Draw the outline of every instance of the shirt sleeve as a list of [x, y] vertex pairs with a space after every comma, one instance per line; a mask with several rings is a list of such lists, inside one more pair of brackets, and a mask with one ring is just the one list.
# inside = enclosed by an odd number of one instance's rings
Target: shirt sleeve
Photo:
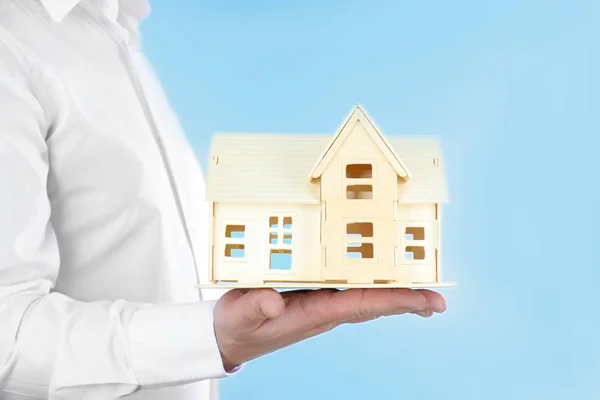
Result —
[[214, 301], [162, 306], [116, 301], [80, 302], [52, 290], [59, 272], [60, 260], [57, 241], [50, 219], [51, 209], [46, 187], [49, 170], [49, 151], [46, 145], [46, 133], [50, 127], [49, 115], [38, 92], [43, 76], [37, 78], [8, 51], [0, 36], [0, 398], [4, 397], [1, 391], [51, 399], [111, 399], [131, 393], [145, 387], [165, 387], [226, 376], [214, 334], [213, 321]]

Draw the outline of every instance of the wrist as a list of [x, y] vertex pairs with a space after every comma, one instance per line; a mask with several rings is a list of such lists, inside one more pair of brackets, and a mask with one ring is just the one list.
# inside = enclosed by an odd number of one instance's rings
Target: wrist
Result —
[[241, 365], [242, 364], [232, 362], [232, 361], [227, 358], [223, 353], [224, 352], [220, 352], [223, 365], [223, 367], [226, 373], [231, 373], [235, 372], [240, 369]]
[[233, 346], [227, 346], [226, 343], [227, 341], [219, 334], [218, 330], [215, 324], [213, 327], [216, 341], [219, 351], [223, 368], [226, 373], [229, 374], [233, 373], [237, 371], [241, 368], [242, 362], [235, 362], [229, 357], [225, 354], [230, 353], [223, 350]]

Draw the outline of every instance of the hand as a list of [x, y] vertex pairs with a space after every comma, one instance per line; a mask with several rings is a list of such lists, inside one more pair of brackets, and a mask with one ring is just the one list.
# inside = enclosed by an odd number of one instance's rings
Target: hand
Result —
[[279, 293], [273, 289], [236, 289], [228, 292], [217, 302], [214, 312], [215, 333], [225, 368], [229, 370], [236, 366], [258, 357], [328, 331], [344, 323], [353, 323], [369, 321], [378, 317], [411, 313], [429, 318], [434, 312], [443, 313], [446, 309], [445, 299], [438, 293], [428, 290], [375, 288], [373, 289], [321, 290], [292, 291]]

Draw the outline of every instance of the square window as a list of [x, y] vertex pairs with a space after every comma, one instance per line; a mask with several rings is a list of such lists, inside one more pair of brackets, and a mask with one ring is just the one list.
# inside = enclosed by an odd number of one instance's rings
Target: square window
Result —
[[226, 225], [225, 234], [226, 238], [236, 238], [241, 239], [245, 237], [245, 226], [243, 225]]
[[367, 222], [358, 222], [356, 223], [348, 223], [346, 231], [349, 239], [351, 236], [354, 238], [373, 237], [373, 223]]
[[292, 254], [291, 250], [287, 249], [270, 249], [270, 269], [277, 270], [291, 270], [292, 262]]
[[242, 244], [226, 244], [225, 249], [225, 257], [234, 258], [244, 258], [245, 254], [245, 246]]
[[373, 177], [373, 169], [371, 164], [350, 164], [346, 166], [346, 177], [350, 179], [368, 179]]
[[425, 238], [425, 228], [423, 227], [407, 227], [405, 231], [405, 236], [406, 240], [424, 240]]
[[280, 242], [278, 233], [272, 231], [269, 235], [269, 243], [273, 245], [283, 244], [287, 245], [291, 245], [292, 243], [292, 234], [290, 233], [284, 233], [283, 236], [283, 242]]
[[359, 259], [370, 259], [374, 258], [374, 252], [373, 243], [359, 243], [358, 246], [348, 246], [346, 254], [348, 258]]
[[424, 260], [425, 258], [425, 248], [421, 246], [407, 246], [405, 250], [404, 257], [405, 260]]

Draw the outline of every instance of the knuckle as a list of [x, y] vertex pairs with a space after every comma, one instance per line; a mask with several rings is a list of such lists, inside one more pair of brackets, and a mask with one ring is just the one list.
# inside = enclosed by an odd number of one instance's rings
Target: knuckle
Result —
[[356, 310], [355, 318], [365, 318], [371, 315], [371, 314], [370, 310], [364, 307], [361, 307]]

